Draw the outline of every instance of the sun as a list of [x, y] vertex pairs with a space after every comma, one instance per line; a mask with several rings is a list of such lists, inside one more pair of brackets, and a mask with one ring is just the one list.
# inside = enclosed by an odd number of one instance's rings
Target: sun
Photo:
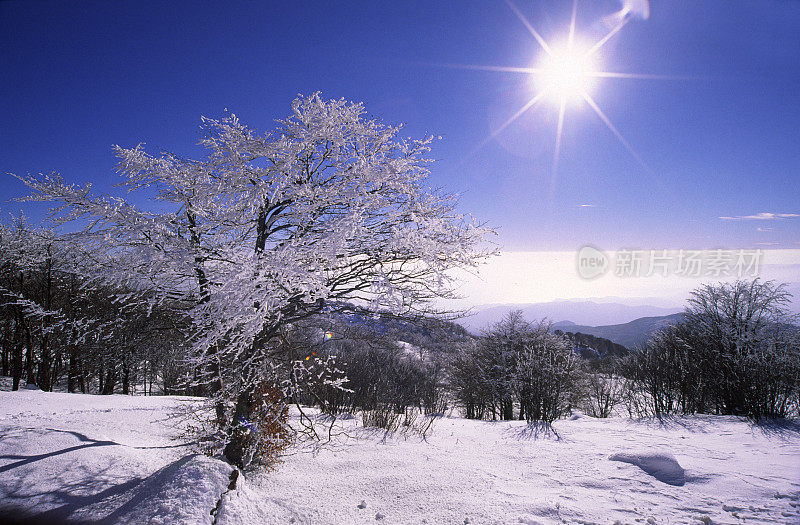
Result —
[[544, 53], [536, 69], [537, 73], [533, 74], [532, 78], [538, 89], [546, 93], [548, 99], [560, 105], [566, 102], [575, 103], [581, 103], [591, 91], [597, 79], [595, 75], [597, 68], [593, 55], [589, 54], [587, 50], [573, 42], [561, 47], [551, 47], [549, 53]]
[[470, 157], [495, 138], [521, 116], [544, 101], [550, 101], [557, 111], [555, 140], [551, 173], [551, 198], [557, 175], [567, 108], [584, 105], [590, 108], [646, 172], [658, 183], [656, 176], [599, 106], [593, 97], [596, 84], [605, 79], [644, 79], [673, 80], [683, 78], [673, 76], [607, 71], [599, 62], [600, 49], [631, 20], [630, 11], [624, 9], [617, 15], [618, 23], [601, 38], [590, 45], [576, 33], [577, 0], [573, 0], [571, 17], [568, 30], [561, 41], [562, 45], [548, 43], [536, 30], [512, 0], [505, 1], [539, 45], [542, 53], [532, 67], [520, 67], [469, 65], [463, 66], [451, 65], [446, 66], [527, 75], [532, 93], [531, 98], [498, 127], [466, 157]]

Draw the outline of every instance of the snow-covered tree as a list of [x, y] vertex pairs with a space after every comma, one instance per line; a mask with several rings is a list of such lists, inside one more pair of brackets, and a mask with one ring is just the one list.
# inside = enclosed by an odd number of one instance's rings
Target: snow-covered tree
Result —
[[[202, 118], [202, 145], [209, 154], [199, 161], [168, 153], [152, 156], [140, 145], [133, 148], [116, 147], [123, 188], [134, 195], [154, 195], [155, 202], [146, 207], [141, 197], [92, 196], [90, 183], [82, 187], [65, 183], [57, 174], [20, 177], [33, 192], [29, 199], [59, 203], [53, 214], [60, 221], [87, 220], [80, 239], [86, 254], [94, 260], [98, 278], [156, 292], [158, 297], [189, 301], [197, 331], [192, 343], [197, 382], [207, 384], [218, 401], [217, 418], [231, 432], [252, 413], [259, 401], [252, 395], [280, 359], [280, 334], [292, 323], [347, 302], [400, 312], [430, 310], [435, 299], [451, 296], [450, 269], [474, 267], [486, 253], [478, 247], [487, 231], [455, 212], [455, 198], [426, 188], [431, 138], [421, 140], [401, 139], [399, 129], [367, 117], [363, 105], [342, 100], [324, 100], [317, 94], [294, 99], [289, 117], [279, 121], [276, 131], [262, 135], [242, 124], [234, 114], [218, 120]], [[241, 464], [241, 453], [229, 449], [229, 459]], [[235, 399], [237, 404], [232, 418], [225, 403]]]
[[517, 367], [515, 380], [522, 414], [528, 421], [542, 421], [549, 423], [569, 413], [577, 389], [579, 360], [568, 340], [551, 332], [550, 322], [542, 321], [530, 328], [527, 340], [517, 358]]

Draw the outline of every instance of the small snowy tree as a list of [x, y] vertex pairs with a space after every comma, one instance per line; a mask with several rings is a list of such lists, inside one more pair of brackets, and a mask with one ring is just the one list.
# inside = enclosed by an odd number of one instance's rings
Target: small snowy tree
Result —
[[684, 324], [693, 330], [692, 337], [683, 337], [684, 344], [688, 343], [694, 353], [693, 358], [701, 362], [700, 375], [716, 405], [715, 409], [721, 413], [746, 415], [756, 419], [764, 417], [783, 417], [787, 415], [798, 390], [798, 372], [800, 368], [800, 332], [795, 324], [799, 318], [789, 310], [792, 297], [783, 284], [756, 280], [705, 285], [693, 291], [684, 315]]
[[54, 214], [61, 221], [88, 219], [81, 238], [85, 249], [97, 262], [98, 275], [105, 279], [157, 291], [160, 298], [177, 298], [190, 302], [197, 331], [192, 344], [196, 383], [208, 386], [217, 404], [217, 420], [228, 436], [227, 457], [238, 465], [247, 456], [236, 436], [248, 432], [250, 416], [263, 401], [253, 396], [264, 380], [279, 381], [275, 367], [293, 371], [305, 364], [281, 351], [281, 334], [298, 321], [347, 301], [394, 311], [426, 311], [434, 299], [451, 296], [450, 269], [475, 266], [486, 253], [477, 248], [486, 231], [455, 212], [455, 198], [425, 188], [430, 139], [408, 140], [399, 138], [399, 129], [366, 117], [363, 105], [342, 100], [325, 101], [318, 94], [294, 99], [291, 115], [272, 134], [261, 135], [242, 124], [234, 114], [219, 120], [202, 118], [202, 145], [209, 153], [203, 160], [190, 160], [168, 152], [152, 157], [141, 145], [130, 149], [115, 147], [126, 191], [155, 195], [156, 205], [147, 209], [138, 204], [143, 198], [91, 197], [89, 185], [79, 187], [65, 183], [57, 174], [21, 177], [34, 193], [29, 199], [60, 203]]

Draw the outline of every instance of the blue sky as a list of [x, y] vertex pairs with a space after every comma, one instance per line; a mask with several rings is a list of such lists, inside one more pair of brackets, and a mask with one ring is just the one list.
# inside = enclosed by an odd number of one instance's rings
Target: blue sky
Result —
[[[600, 50], [603, 70], [680, 77], [671, 80], [601, 79], [590, 95], [650, 169], [645, 170], [586, 104], [567, 108], [559, 166], [554, 179], [552, 167], [558, 109], [545, 102], [523, 115], [476, 152], [478, 145], [535, 94], [528, 75], [450, 67], [444, 65], [533, 66], [542, 48], [504, 1], [311, 2], [9, 1], [0, 2], [0, 154], [0, 172], [60, 172], [70, 182], [94, 181], [100, 191], [117, 181], [110, 146], [140, 143], [193, 155], [200, 115], [220, 116], [227, 107], [255, 129], [272, 129], [274, 119], [286, 116], [293, 96], [320, 90], [327, 97], [364, 101], [369, 111], [389, 123], [405, 123], [407, 135], [419, 136], [429, 132], [444, 138], [435, 145], [431, 184], [461, 194], [461, 209], [497, 228], [501, 247], [517, 251], [575, 250], [587, 242], [607, 249], [800, 248], [798, 181], [800, 171], [800, 2], [785, 0], [709, 0], [651, 3], [649, 20], [633, 19]], [[573, 2], [516, 0], [520, 12], [548, 42], [565, 38]], [[620, 0], [578, 0], [576, 35], [593, 42], [609, 31], [602, 19], [620, 9]], [[0, 205], [5, 213], [21, 207], [6, 200], [24, 194], [24, 189], [14, 178], [0, 177]], [[25, 205], [26, 213], [38, 219], [43, 210]], [[753, 218], [765, 213], [786, 217]]]

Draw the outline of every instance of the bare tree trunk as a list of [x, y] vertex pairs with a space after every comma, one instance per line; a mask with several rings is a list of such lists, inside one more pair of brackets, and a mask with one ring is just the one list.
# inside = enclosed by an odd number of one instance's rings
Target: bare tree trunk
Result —
[[147, 395], [147, 386], [148, 364], [148, 360], [145, 359], [143, 363], [142, 370], [142, 389], [143, 395]]
[[81, 393], [87, 393], [86, 383], [87, 383], [86, 379], [86, 375], [85, 364], [82, 358], [78, 354], [76, 357], [78, 369], [78, 377]]
[[[224, 450], [224, 454], [227, 460], [232, 464], [240, 468], [244, 468], [245, 456], [247, 452], [248, 440], [248, 434], [242, 427], [233, 429], [232, 435]], [[240, 393], [238, 397], [233, 417], [233, 425], [243, 425], [249, 422], [253, 406], [253, 397], [252, 393], [249, 389]]]
[[35, 368], [35, 356], [33, 348], [31, 335], [27, 325], [23, 325], [25, 345], [26, 347], [25, 366], [26, 372], [26, 383], [36, 385]]
[[116, 368], [112, 363], [107, 369], [102, 391], [101, 393], [104, 395], [110, 395], [114, 393], [114, 388], [117, 380], [116, 373]]
[[[36, 381], [34, 373], [35, 361], [35, 357], [33, 349], [31, 333], [25, 319], [25, 315], [21, 307], [16, 307], [19, 324], [22, 330], [26, 351], [25, 360], [26, 382], [28, 384], [36, 384]], [[20, 272], [19, 282], [20, 290], [24, 290], [24, 272]]]
[[[51, 381], [52, 383], [52, 369], [53, 361], [49, 346], [49, 333], [44, 333], [41, 338], [37, 383], [40, 388], [45, 391], [52, 390]], [[48, 258], [46, 263], [45, 280], [45, 289], [44, 306], [45, 310], [50, 311], [52, 306], [52, 259]], [[42, 323], [46, 322], [43, 318]]]
[[130, 369], [129, 360], [123, 356], [123, 366], [122, 373], [123, 371], [122, 381], [122, 385], [123, 389], [122, 393], [125, 395], [130, 395]]
[[509, 399], [505, 399], [503, 403], [502, 410], [502, 420], [513, 420], [513, 400]]
[[67, 371], [68, 379], [68, 392], [73, 393], [75, 392], [76, 384], [78, 378], [77, 359], [77, 350], [74, 346], [70, 348], [69, 352], [68, 373]]
[[10, 320], [4, 324], [2, 335], [2, 376], [9, 376], [11, 371], [11, 356], [13, 352], [13, 344], [14, 346], [12, 327], [11, 321]]
[[13, 377], [12, 382], [12, 390], [15, 391], [19, 389], [23, 368], [23, 347], [22, 342], [15, 337], [13, 348], [12, 365], [12, 373]]
[[48, 335], [46, 334], [42, 336], [40, 348], [40, 356], [38, 370], [38, 376], [36, 382], [43, 391], [51, 391], [52, 359], [48, 345]]

